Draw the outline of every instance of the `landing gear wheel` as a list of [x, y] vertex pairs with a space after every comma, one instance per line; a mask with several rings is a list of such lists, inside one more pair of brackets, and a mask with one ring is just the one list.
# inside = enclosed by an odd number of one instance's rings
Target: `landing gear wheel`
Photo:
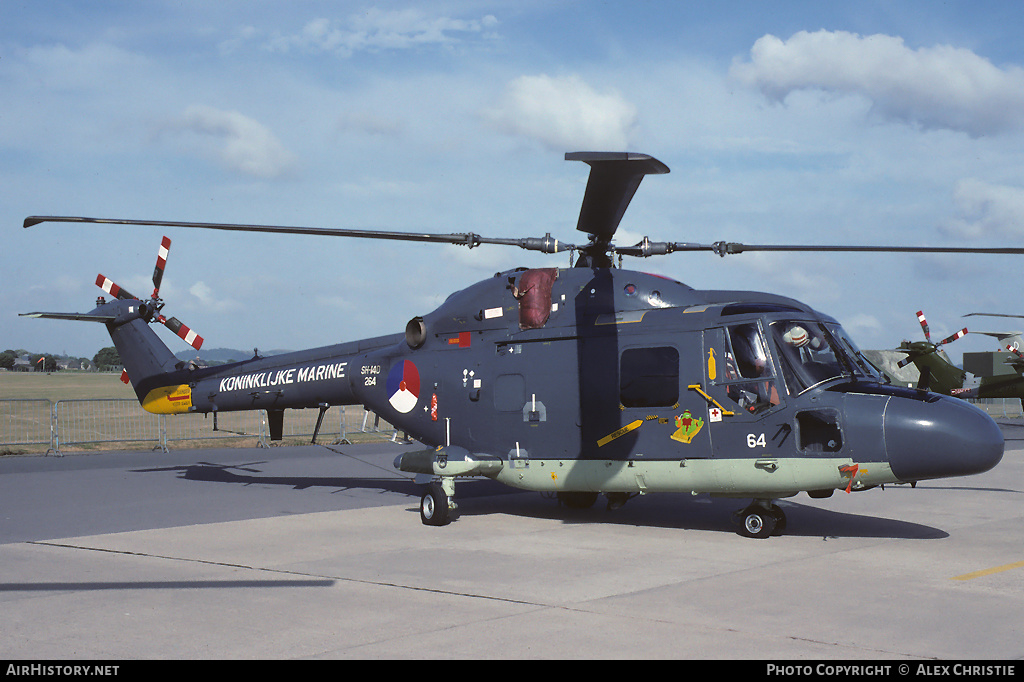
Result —
[[776, 530], [779, 520], [773, 510], [767, 509], [759, 505], [753, 505], [739, 512], [741, 524], [740, 534], [746, 537], [761, 539], [769, 538]]
[[451, 520], [448, 496], [443, 489], [440, 483], [435, 482], [429, 484], [421, 499], [420, 508], [421, 521], [424, 525], [439, 526], [447, 525]]

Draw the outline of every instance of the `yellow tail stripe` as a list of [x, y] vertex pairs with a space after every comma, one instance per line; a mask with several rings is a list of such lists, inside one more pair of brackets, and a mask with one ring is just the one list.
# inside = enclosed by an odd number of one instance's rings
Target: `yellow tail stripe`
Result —
[[150, 413], [159, 414], [175, 414], [189, 412], [192, 405], [191, 400], [191, 388], [187, 385], [175, 385], [162, 387], [151, 390], [142, 401], [143, 408]]

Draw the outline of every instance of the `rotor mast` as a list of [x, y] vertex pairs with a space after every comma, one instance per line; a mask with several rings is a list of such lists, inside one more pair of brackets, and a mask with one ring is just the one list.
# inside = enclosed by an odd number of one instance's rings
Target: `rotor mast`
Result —
[[612, 267], [611, 255], [616, 249], [611, 245], [611, 241], [628, 206], [645, 175], [669, 173], [669, 167], [649, 155], [624, 152], [574, 152], [565, 154], [565, 159], [582, 161], [590, 165], [591, 169], [576, 229], [589, 235], [590, 243], [581, 248], [577, 267]]

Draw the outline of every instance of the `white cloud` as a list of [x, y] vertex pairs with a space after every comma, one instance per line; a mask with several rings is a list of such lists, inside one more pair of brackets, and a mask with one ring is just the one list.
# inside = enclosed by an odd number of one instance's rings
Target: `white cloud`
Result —
[[756, 41], [750, 52], [750, 62], [735, 60], [731, 69], [732, 76], [774, 100], [782, 101], [792, 92], [805, 89], [817, 89], [864, 96], [873, 102], [873, 110], [884, 117], [916, 123], [926, 128], [948, 128], [977, 136], [1001, 132], [1019, 127], [1024, 121], [1024, 69], [1014, 66], [1002, 69], [969, 50], [945, 45], [911, 49], [899, 37], [886, 35], [861, 36], [850, 32], [821, 30], [816, 32], [798, 32], [785, 41], [768, 34]]
[[31, 86], [41, 86], [50, 91], [78, 93], [98, 91], [105, 92], [118, 91], [118, 85], [135, 78], [148, 66], [148, 59], [108, 43], [91, 43], [78, 48], [70, 48], [63, 44], [34, 46], [14, 55], [19, 69], [15, 74]]
[[637, 123], [637, 108], [615, 92], [600, 93], [577, 76], [555, 77], [539, 75], [519, 77], [510, 82], [497, 106], [485, 112], [485, 117], [501, 130], [507, 133], [535, 140], [556, 151], [581, 149], [609, 151], [624, 151], [628, 148]]
[[188, 290], [191, 295], [197, 299], [202, 309], [206, 311], [212, 311], [216, 313], [224, 313], [238, 308], [238, 304], [232, 300], [221, 298], [214, 294], [213, 290], [204, 281], [196, 281]]
[[217, 144], [213, 154], [228, 168], [241, 173], [261, 178], [275, 178], [287, 173], [295, 166], [296, 158], [264, 125], [238, 112], [220, 110], [206, 105], [195, 105], [187, 108], [179, 118], [166, 127], [170, 130], [181, 133], [192, 133], [210, 138]]
[[[487, 36], [499, 21], [491, 14], [478, 19], [462, 19], [440, 16], [431, 16], [416, 8], [386, 11], [371, 7], [367, 12], [351, 16], [348, 21], [339, 23], [326, 18], [318, 18], [308, 22], [299, 33], [272, 37], [267, 43], [268, 49], [285, 52], [295, 49], [310, 52], [330, 52], [346, 57], [360, 51], [401, 50], [424, 45], [452, 45], [461, 41], [464, 36], [476, 34]], [[251, 32], [244, 37], [252, 37]]]
[[958, 216], [949, 220], [939, 228], [943, 233], [964, 239], [975, 239], [989, 237], [1001, 237], [1024, 238], [1024, 188], [989, 184], [973, 179], [965, 179], [957, 184], [953, 197]]

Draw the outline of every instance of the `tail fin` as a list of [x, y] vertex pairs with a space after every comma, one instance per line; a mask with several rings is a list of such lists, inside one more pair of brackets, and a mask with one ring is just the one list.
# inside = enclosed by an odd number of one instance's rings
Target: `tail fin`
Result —
[[148, 325], [147, 318], [149, 312], [145, 303], [137, 300], [116, 299], [102, 304], [89, 313], [53, 313], [39, 312], [22, 314], [22, 316], [49, 319], [101, 322], [105, 324], [138, 398], [141, 403], [153, 385], [160, 383], [160, 377], [179, 368], [181, 363]]
[[137, 317], [125, 322], [107, 324], [108, 331], [138, 398], [142, 401], [154, 384], [159, 382], [158, 377], [175, 370], [181, 363], [142, 318]]
[[157, 412], [178, 412], [191, 403], [185, 399], [189, 387], [170, 384], [166, 375], [184, 366], [148, 326], [152, 322], [160, 322], [198, 351], [204, 340], [175, 317], [167, 318], [161, 314], [164, 304], [158, 293], [172, 240], [165, 236], [161, 242], [153, 275], [154, 291], [148, 300], [139, 299], [102, 274], [97, 277], [96, 284], [115, 299], [107, 303], [102, 297], [97, 300], [97, 307], [89, 313], [28, 313], [22, 315], [32, 317], [105, 323], [138, 398], [147, 410]]

